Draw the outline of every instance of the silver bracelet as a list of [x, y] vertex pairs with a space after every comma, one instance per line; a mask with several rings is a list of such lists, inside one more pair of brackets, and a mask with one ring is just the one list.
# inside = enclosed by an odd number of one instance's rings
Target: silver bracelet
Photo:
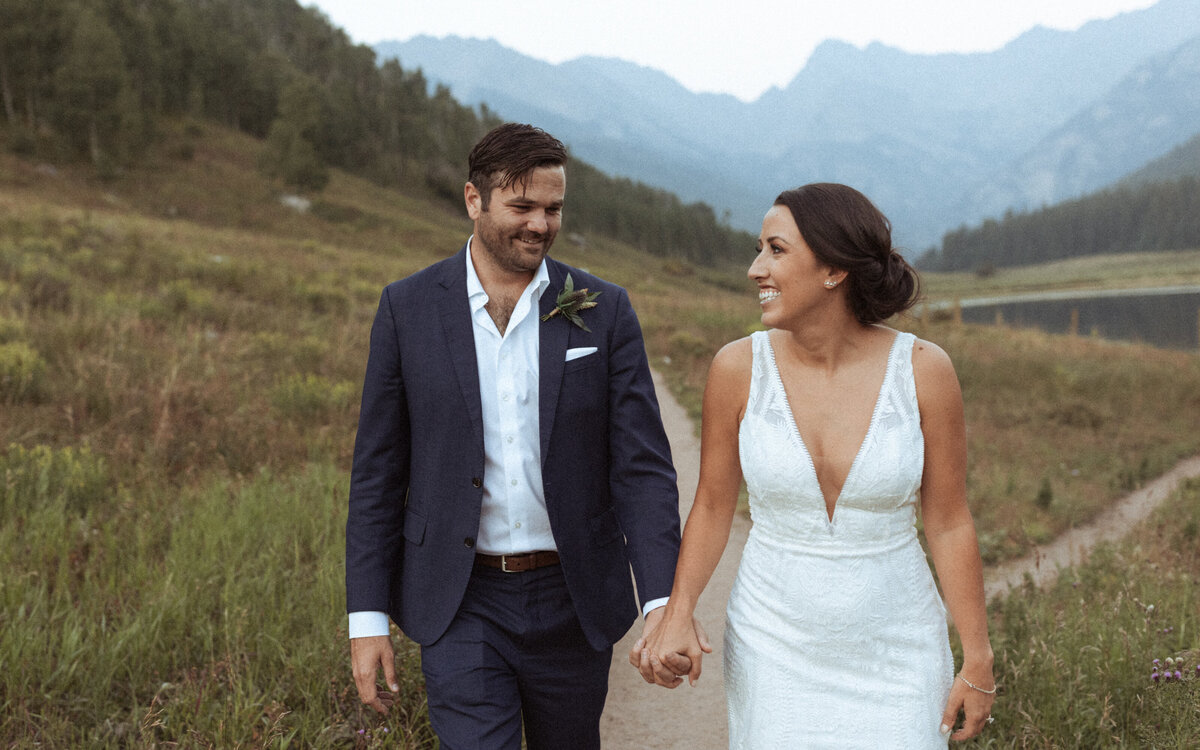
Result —
[[969, 687], [981, 693], [992, 695], [996, 694], [997, 688], [993, 687], [990, 691], [979, 687], [969, 681], [960, 673], [956, 677]]

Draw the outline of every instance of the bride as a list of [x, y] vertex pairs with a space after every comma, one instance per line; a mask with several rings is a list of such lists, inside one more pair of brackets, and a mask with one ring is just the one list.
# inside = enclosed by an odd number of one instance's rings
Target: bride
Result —
[[[749, 489], [752, 526], [728, 606], [724, 662], [731, 748], [934, 748], [977, 735], [988, 722], [995, 691], [977, 538], [965, 497], [966, 455], [962, 396], [951, 360], [938, 346], [880, 324], [913, 304], [919, 288], [915, 272], [892, 248], [889, 222], [862, 193], [840, 184], [813, 184], [782, 193], [765, 216], [749, 276], [758, 286], [763, 324], [770, 329], [728, 344], [714, 357], [704, 395], [700, 483], [685, 530], [672, 593], [659, 626], [630, 655], [646, 679], [670, 687], [699, 677], [702, 648], [691, 613], [726, 544], [742, 478]], [[914, 526], [918, 508], [942, 593], [962, 641], [964, 662], [955, 674], [943, 605]]]

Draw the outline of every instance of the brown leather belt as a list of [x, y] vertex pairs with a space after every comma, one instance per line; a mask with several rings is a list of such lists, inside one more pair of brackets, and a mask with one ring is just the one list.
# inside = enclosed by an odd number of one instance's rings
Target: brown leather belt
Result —
[[477, 563], [509, 573], [524, 572], [552, 565], [558, 565], [560, 560], [558, 553], [554, 551], [539, 551], [521, 554], [495, 555], [477, 554], [475, 558]]

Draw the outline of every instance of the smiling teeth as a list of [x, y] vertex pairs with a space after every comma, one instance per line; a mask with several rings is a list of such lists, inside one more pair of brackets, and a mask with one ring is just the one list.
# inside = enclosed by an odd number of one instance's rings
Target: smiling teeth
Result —
[[779, 297], [780, 293], [774, 290], [760, 290], [759, 295], [759, 300], [761, 304], [775, 299]]

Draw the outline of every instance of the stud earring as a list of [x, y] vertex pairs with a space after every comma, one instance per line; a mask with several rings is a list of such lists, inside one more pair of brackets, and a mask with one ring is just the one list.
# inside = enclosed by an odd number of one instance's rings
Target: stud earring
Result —
[[830, 279], [824, 280], [824, 286], [829, 289], [833, 289], [838, 285], [837, 281]]

